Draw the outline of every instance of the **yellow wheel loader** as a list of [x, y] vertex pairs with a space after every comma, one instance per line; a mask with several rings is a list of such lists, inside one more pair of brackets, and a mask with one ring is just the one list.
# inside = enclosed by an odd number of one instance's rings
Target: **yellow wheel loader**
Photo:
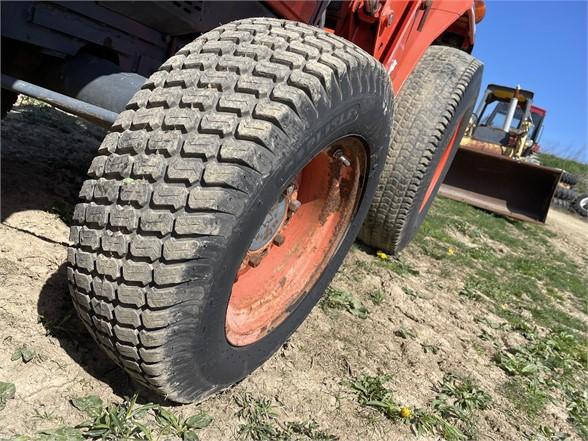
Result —
[[486, 210], [524, 221], [545, 222], [549, 207], [562, 173], [561, 170], [539, 165], [537, 154], [539, 147], [538, 142], [542, 132], [546, 111], [533, 105], [533, 92], [526, 90], [490, 84], [487, 89], [478, 107], [471, 118], [454, 160], [439, 191], [442, 196], [461, 201]]

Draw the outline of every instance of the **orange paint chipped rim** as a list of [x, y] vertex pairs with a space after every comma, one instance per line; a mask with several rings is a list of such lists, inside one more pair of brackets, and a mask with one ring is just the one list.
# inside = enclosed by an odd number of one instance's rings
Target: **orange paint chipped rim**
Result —
[[[339, 246], [347, 231], [362, 195], [367, 162], [366, 150], [360, 139], [354, 136], [347, 136], [330, 144], [304, 166], [291, 184], [290, 191], [280, 196], [273, 210], [283, 201], [296, 205], [296, 211], [289, 210], [264, 247], [260, 257], [259, 250], [249, 251], [245, 257], [233, 286], [227, 309], [225, 327], [227, 340], [234, 346], [244, 346], [257, 342], [284, 321], [297, 304], [312, 287], [324, 270]], [[256, 259], [255, 266], [248, 264], [249, 257]], [[280, 234], [280, 241], [274, 240]], [[293, 201], [292, 194], [299, 203]]]
[[463, 116], [457, 125], [457, 126], [438, 163], [434, 172], [430, 183], [426, 191], [425, 196], [419, 208], [419, 215], [423, 211], [433, 192], [446, 166], [451, 153], [454, 149], [456, 139], [461, 127], [463, 120]]

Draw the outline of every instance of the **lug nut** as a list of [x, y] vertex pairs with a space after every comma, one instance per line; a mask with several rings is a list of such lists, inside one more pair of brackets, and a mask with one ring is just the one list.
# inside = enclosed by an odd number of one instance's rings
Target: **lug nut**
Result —
[[343, 165], [347, 167], [351, 166], [351, 163], [349, 159], [345, 156], [344, 155], [342, 150], [341, 149], [337, 149], [333, 154], [333, 158], [334, 158], [340, 161]]
[[252, 267], [256, 267], [261, 263], [262, 257], [261, 255], [256, 255], [249, 258], [248, 264]]
[[289, 210], [294, 213], [300, 208], [301, 204], [301, 202], [300, 201], [295, 199], [295, 200], [290, 201], [289, 206]]
[[339, 157], [339, 160], [344, 166], [349, 167], [351, 165], [351, 161], [350, 163], [349, 159], [342, 155], [342, 156]]
[[274, 237], [273, 242], [276, 246], [280, 246], [284, 243], [285, 239], [285, 238], [282, 234], [278, 234]]

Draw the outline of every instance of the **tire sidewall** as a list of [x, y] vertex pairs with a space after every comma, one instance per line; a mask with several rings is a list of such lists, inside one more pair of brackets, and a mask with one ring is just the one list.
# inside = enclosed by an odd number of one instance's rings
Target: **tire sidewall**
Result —
[[[382, 113], [382, 103], [386, 99], [370, 93], [343, 100], [331, 109], [325, 104], [319, 107], [318, 116], [303, 133], [288, 146], [277, 146], [289, 152], [281, 159], [278, 167], [262, 184], [256, 196], [251, 200], [228, 239], [226, 246], [218, 260], [213, 282], [198, 320], [185, 330], [197, 366], [180, 366], [181, 372], [176, 372], [201, 392], [212, 393], [241, 379], [264, 361], [289, 337], [308, 315], [332, 279], [352, 244], [366, 215], [384, 164], [390, 139], [391, 111], [387, 112], [390, 118], [372, 118], [375, 112]], [[226, 340], [225, 325], [226, 313], [233, 282], [244, 256], [267, 213], [275, 203], [281, 193], [307, 163], [325, 147], [340, 138], [349, 135], [356, 135], [364, 140], [368, 161], [361, 200], [343, 239], [323, 272], [307, 294], [303, 295], [286, 319], [271, 332], [259, 341], [244, 347], [234, 347]], [[331, 123], [339, 118], [342, 122], [336, 126]]]

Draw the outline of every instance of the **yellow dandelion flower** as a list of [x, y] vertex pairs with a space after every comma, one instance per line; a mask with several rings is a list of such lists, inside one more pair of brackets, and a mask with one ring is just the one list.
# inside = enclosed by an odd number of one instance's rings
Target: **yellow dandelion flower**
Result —
[[403, 418], [410, 418], [410, 417], [412, 414], [412, 412], [410, 408], [406, 406], [402, 406], [400, 410], [400, 416]]
[[455, 249], [451, 247], [449, 249], [448, 247], [447, 253], [449, 256], [453, 256], [455, 253]]
[[387, 260], [389, 259], [389, 255], [388, 255], [382, 251], [377, 251], [376, 255], [382, 260]]

